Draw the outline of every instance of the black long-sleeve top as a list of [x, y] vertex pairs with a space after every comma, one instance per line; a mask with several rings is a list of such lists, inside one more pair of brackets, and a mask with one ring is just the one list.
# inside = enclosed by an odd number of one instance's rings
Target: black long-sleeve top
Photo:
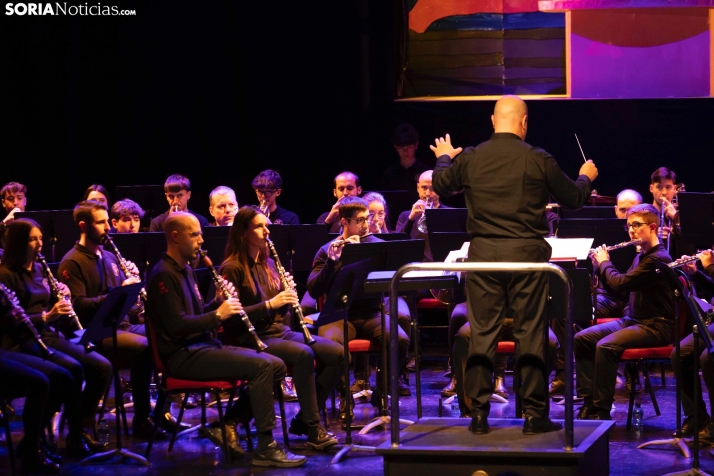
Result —
[[[40, 263], [33, 263], [32, 271], [24, 269], [18, 272], [5, 268], [0, 268], [0, 282], [14, 292], [21, 306], [40, 335], [52, 332], [48, 324], [42, 320], [42, 313], [50, 308], [56, 302], [56, 298], [52, 295], [48, 286], [47, 277]], [[2, 348], [8, 349], [25, 341], [30, 336], [22, 326], [18, 326], [8, 320], [4, 320], [0, 325], [2, 329]]]
[[175, 353], [189, 345], [212, 339], [211, 331], [217, 330], [221, 323], [215, 312], [218, 306], [215, 301], [205, 304], [199, 290], [193, 269], [189, 266], [182, 268], [169, 256], [165, 254], [162, 258], [152, 269], [148, 279], [147, 288], [146, 317], [152, 324], [158, 350], [165, 362]]
[[472, 237], [499, 238], [535, 238], [547, 236], [549, 229], [544, 212], [551, 193], [560, 205], [569, 208], [581, 208], [590, 197], [591, 183], [587, 176], [582, 175], [574, 182], [561, 171], [554, 158], [544, 150], [530, 145], [512, 133], [494, 133], [489, 140], [475, 147], [467, 148], [452, 161], [447, 154], [438, 158], [432, 180], [434, 191], [441, 197], [448, 197], [463, 191], [468, 211], [467, 230]]
[[663, 273], [657, 271], [655, 260], [665, 263], [670, 263], [672, 259], [660, 243], [647, 252], [638, 254], [627, 272], [623, 274], [619, 273], [610, 260], [600, 263], [601, 275], [607, 284], [617, 293], [629, 293], [629, 317], [637, 319], [649, 319], [659, 317], [674, 319], [673, 301], [674, 297], [671, 287]]
[[86, 328], [101, 305], [110, 290], [121, 285], [126, 278], [120, 267], [116, 256], [110, 252], [105, 250], [100, 246], [101, 258], [84, 246], [76, 243], [73, 249], [67, 252], [62, 259], [58, 271], [58, 279], [67, 285], [71, 293], [73, 307], [82, 324]]
[[[151, 221], [149, 231], [152, 232], [158, 232], [163, 231], [164, 224], [170, 213], [170, 210], [156, 217]], [[202, 228], [210, 225], [207, 219], [201, 215], [190, 210], [185, 211], [195, 216], [199, 222]]]
[[707, 267], [705, 271], [702, 271], [698, 269], [695, 275], [691, 276], [691, 279], [694, 285], [698, 287], [702, 292], [706, 294], [707, 299], [711, 299], [714, 295], [714, 264], [712, 264]]
[[[328, 250], [332, 240], [319, 249], [313, 261], [312, 270], [308, 279], [307, 288], [310, 295], [315, 299], [328, 294], [335, 277], [341, 268], [342, 264], [341, 260], [336, 261], [328, 258]], [[366, 315], [380, 312], [381, 301], [378, 296], [374, 298], [369, 298], [355, 299], [352, 303], [349, 310], [348, 318], [357, 317], [361, 317]], [[382, 240], [371, 235], [360, 239], [361, 243], [381, 242]], [[357, 244], [348, 244], [347, 246], [360, 246]]]
[[[264, 335], [274, 333], [280, 329], [288, 312], [288, 304], [277, 309], [268, 309], [266, 302], [282, 291], [282, 286], [278, 289], [270, 287], [267, 274], [262, 266], [257, 266], [253, 259], [248, 257], [250, 273], [256, 286], [256, 293], [248, 286], [243, 285], [243, 272], [237, 259], [226, 260], [222, 265], [219, 272], [222, 277], [234, 285], [240, 301], [246, 313], [259, 335]], [[249, 334], [244, 324], [237, 319], [228, 319], [224, 325], [224, 331], [228, 333], [238, 341], [249, 338]], [[267, 264], [269, 268], [276, 269], [274, 260], [267, 258]]]

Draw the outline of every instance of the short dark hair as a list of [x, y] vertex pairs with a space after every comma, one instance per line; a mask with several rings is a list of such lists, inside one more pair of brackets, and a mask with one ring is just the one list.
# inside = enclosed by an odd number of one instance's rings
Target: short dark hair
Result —
[[671, 180], [676, 184], [676, 176], [675, 172], [670, 169], [666, 167], [660, 167], [653, 172], [651, 176], [651, 184], [657, 183], [661, 183], [661, 179], [667, 179]]
[[145, 214], [144, 210], [136, 203], [132, 200], [128, 199], [124, 199], [115, 203], [111, 208], [110, 214], [112, 219], [119, 220], [123, 216], [129, 216], [138, 215], [141, 219]]
[[17, 182], [9, 182], [3, 186], [0, 190], [0, 198], [5, 199], [6, 194], [11, 193], [26, 193], [27, 189], [26, 186]]
[[107, 189], [103, 185], [99, 184], [91, 184], [85, 191], [82, 200], [87, 200], [89, 195], [92, 191], [96, 191], [103, 194], [106, 198], [108, 207], [111, 206], [111, 198], [109, 193]]
[[93, 200], [85, 200], [78, 203], [75, 207], [73, 213], [73, 219], [78, 226], [81, 221], [89, 224], [93, 223], [93, 212], [97, 210], [103, 210], [107, 211], [107, 207], [103, 204], [97, 201]]
[[337, 188], [336, 181], [338, 177], [343, 176], [347, 176], [352, 178], [355, 182], [356, 187], [360, 187], [360, 182], [359, 177], [355, 174], [349, 171], [343, 171], [334, 177], [333, 182], [333, 188], [335, 189]]
[[168, 177], [165, 182], [164, 187], [165, 192], [177, 193], [183, 190], [187, 191], [191, 191], [191, 186], [190, 182], [188, 178], [179, 174], [175, 174]]
[[365, 211], [368, 211], [368, 203], [360, 197], [348, 196], [343, 198], [340, 204], [339, 209], [339, 214], [340, 218], [351, 218], [357, 213]]
[[659, 227], [660, 223], [659, 214], [658, 210], [651, 204], [639, 204], [630, 208], [626, 215], [628, 219], [632, 215], [637, 215], [642, 217], [646, 224], [654, 223]]
[[268, 169], [261, 172], [253, 179], [252, 184], [253, 189], [263, 189], [273, 187], [276, 189], [281, 189], [282, 185], [282, 179], [276, 170]]
[[396, 127], [393, 135], [392, 140], [393, 145], [398, 146], [406, 146], [414, 144], [419, 142], [419, 136], [417, 131], [411, 124], [407, 123], [402, 123]]

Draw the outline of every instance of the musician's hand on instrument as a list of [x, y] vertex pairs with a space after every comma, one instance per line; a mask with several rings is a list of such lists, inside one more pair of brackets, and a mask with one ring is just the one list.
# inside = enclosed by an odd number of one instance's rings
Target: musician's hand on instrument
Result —
[[[687, 275], [692, 276], [696, 274], [697, 270], [696, 262], [690, 262], [692, 263], [687, 263], [682, 265], [682, 269]], [[689, 256], [684, 255], [679, 259], [684, 260], [691, 259], [691, 257]]]
[[296, 292], [292, 290], [283, 290], [269, 301], [270, 307], [273, 309], [277, 309], [287, 304], [292, 305], [299, 305], [299, 300]]
[[447, 133], [444, 137], [440, 137], [435, 139], [435, 145], [430, 145], [430, 149], [434, 152], [437, 158], [443, 155], [447, 155], [453, 160], [457, 155], [461, 153], [463, 149], [461, 147], [455, 148], [452, 145], [450, 135]]
[[141, 275], [140, 274], [138, 267], [131, 261], [127, 260], [126, 259], [126, 264], [130, 274], [137, 276]]
[[289, 272], [285, 272], [285, 277], [289, 284], [290, 288], [295, 289], [296, 287], [296, 285], [293, 277]]
[[415, 202], [410, 212], [408, 219], [412, 221], [419, 219], [424, 212], [426, 206], [426, 202], [421, 199]]
[[705, 270], [713, 263], [712, 250], [706, 250], [704, 251], [698, 255], [700, 259], [702, 265]]
[[16, 207], [11, 210], [3, 220], [3, 223], [7, 223], [13, 221], [14, 219], [14, 214], [18, 212], [22, 212], [21, 208]]
[[592, 182], [597, 178], [598, 174], [598, 170], [592, 160], [588, 160], [580, 167], [579, 175], [587, 175], [591, 182]]
[[661, 228], [662, 232], [662, 238], [664, 239], [668, 239], [671, 229], [671, 227], [662, 226]]
[[62, 300], [55, 303], [53, 307], [47, 312], [45, 318], [45, 322], [51, 322], [56, 320], [60, 318], [61, 316], [70, 314], [72, 310], [71, 304], [68, 301]]
[[141, 279], [137, 276], [130, 276], [122, 282], [122, 286], [125, 286], [133, 284], [140, 283], [141, 281]]
[[242, 305], [238, 298], [229, 298], [222, 302], [217, 311], [220, 316], [220, 320], [223, 321], [234, 315], [240, 314], [243, 310]]
[[[227, 289], [230, 295], [234, 295], [236, 293], [234, 284], [229, 281], [225, 279], [222, 279], [224, 287]], [[219, 304], [225, 301], [225, 296], [219, 286], [216, 289], [216, 300]]]
[[675, 206], [669, 201], [665, 198], [663, 197], [661, 198], [662, 204], [664, 208], [664, 212], [665, 216], [669, 219], [674, 219], [677, 213], [677, 210]]
[[596, 248], [593, 254], [599, 266], [600, 265], [605, 261], [609, 261], [609, 254], [607, 250], [605, 245], [603, 245], [597, 248]]
[[58, 281], [57, 284], [58, 287], [63, 296], [66, 296], [71, 297], [71, 293], [67, 285], [63, 283]]
[[344, 247], [345, 241], [340, 238], [331, 243], [328, 247], [328, 258], [334, 261], [338, 261], [340, 259], [342, 251]]

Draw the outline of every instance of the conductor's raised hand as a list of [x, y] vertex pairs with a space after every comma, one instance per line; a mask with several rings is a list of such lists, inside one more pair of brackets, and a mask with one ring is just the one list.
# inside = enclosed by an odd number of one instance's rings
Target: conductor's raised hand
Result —
[[223, 321], [234, 315], [240, 314], [243, 310], [243, 308], [238, 298], [231, 298], [226, 300], [218, 307], [217, 311], [220, 316], [220, 320]]
[[431, 145], [430, 148], [435, 154], [437, 158], [447, 154], [451, 159], [453, 159], [464, 150], [460, 147], [456, 148], [452, 147], [450, 135], [447, 133], [445, 137], [442, 137], [435, 139], [435, 145]]
[[597, 178], [598, 174], [598, 170], [592, 160], [588, 160], [580, 167], [579, 175], [587, 175], [591, 182]]

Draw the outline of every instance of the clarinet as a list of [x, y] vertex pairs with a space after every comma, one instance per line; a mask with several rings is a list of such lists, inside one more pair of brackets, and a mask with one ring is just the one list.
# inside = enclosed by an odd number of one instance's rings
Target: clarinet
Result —
[[[44, 269], [47, 275], [50, 288], [51, 291], [59, 301], [67, 301], [71, 303], [71, 298], [63, 293], [60, 289], [58, 281], [54, 276], [45, 259], [42, 254], [38, 254], [37, 259]], [[83, 331], [84, 329], [78, 317], [72, 308], [68, 318], [72, 319], [78, 331]], [[88, 353], [94, 350], [94, 346], [91, 342], [86, 344], [84, 351]]]
[[8, 288], [4, 284], [0, 284], [0, 293], [8, 302], [12, 308], [11, 313], [15, 321], [22, 321], [27, 328], [31, 336], [37, 343], [45, 359], [53, 355], [53, 351], [50, 350], [42, 340], [34, 325], [20, 305], [15, 293]]
[[[276, 265], [280, 280], [285, 290], [294, 289], [289, 283], [285, 274], [285, 270], [281, 263], [277, 252], [272, 241], [268, 238], [266, 238], [267, 244], [269, 248]], [[297, 317], [299, 325], [303, 333], [305, 344], [309, 346], [313, 345], [316, 341], [312, 336], [305, 322], [300, 304], [296, 304], [291, 307]]]
[[[690, 263], [692, 263], [700, 260], [701, 259], [697, 256], [686, 258], [681, 258], [670, 263], [667, 266], [674, 269]], [[696, 252], [699, 254], [706, 250], [700, 250]], [[714, 250], [708, 250], [713, 252]]]
[[[223, 279], [218, 274], [205, 250], [199, 249], [199, 254], [203, 262], [207, 266], [215, 285], [221, 292], [226, 299], [233, 298], [237, 298], [237, 293], [230, 291], [226, 286]], [[258, 352], [260, 352], [268, 348], [266, 344], [260, 340], [253, 325], [245, 312], [241, 311], [238, 315], [245, 324], [253, 340]]]
[[[108, 234], [105, 238], [106, 243], [108, 243], [112, 248], [117, 258], [120, 268], [127, 278], [134, 276], [137, 276], [129, 269], [127, 261], [123, 257], [119, 251], [118, 247], [116, 246], [111, 237]], [[147, 301], [147, 295], [146, 291], [143, 287], [140, 292], [140, 296], [143, 303]], [[143, 313], [143, 304], [141, 310]]]

